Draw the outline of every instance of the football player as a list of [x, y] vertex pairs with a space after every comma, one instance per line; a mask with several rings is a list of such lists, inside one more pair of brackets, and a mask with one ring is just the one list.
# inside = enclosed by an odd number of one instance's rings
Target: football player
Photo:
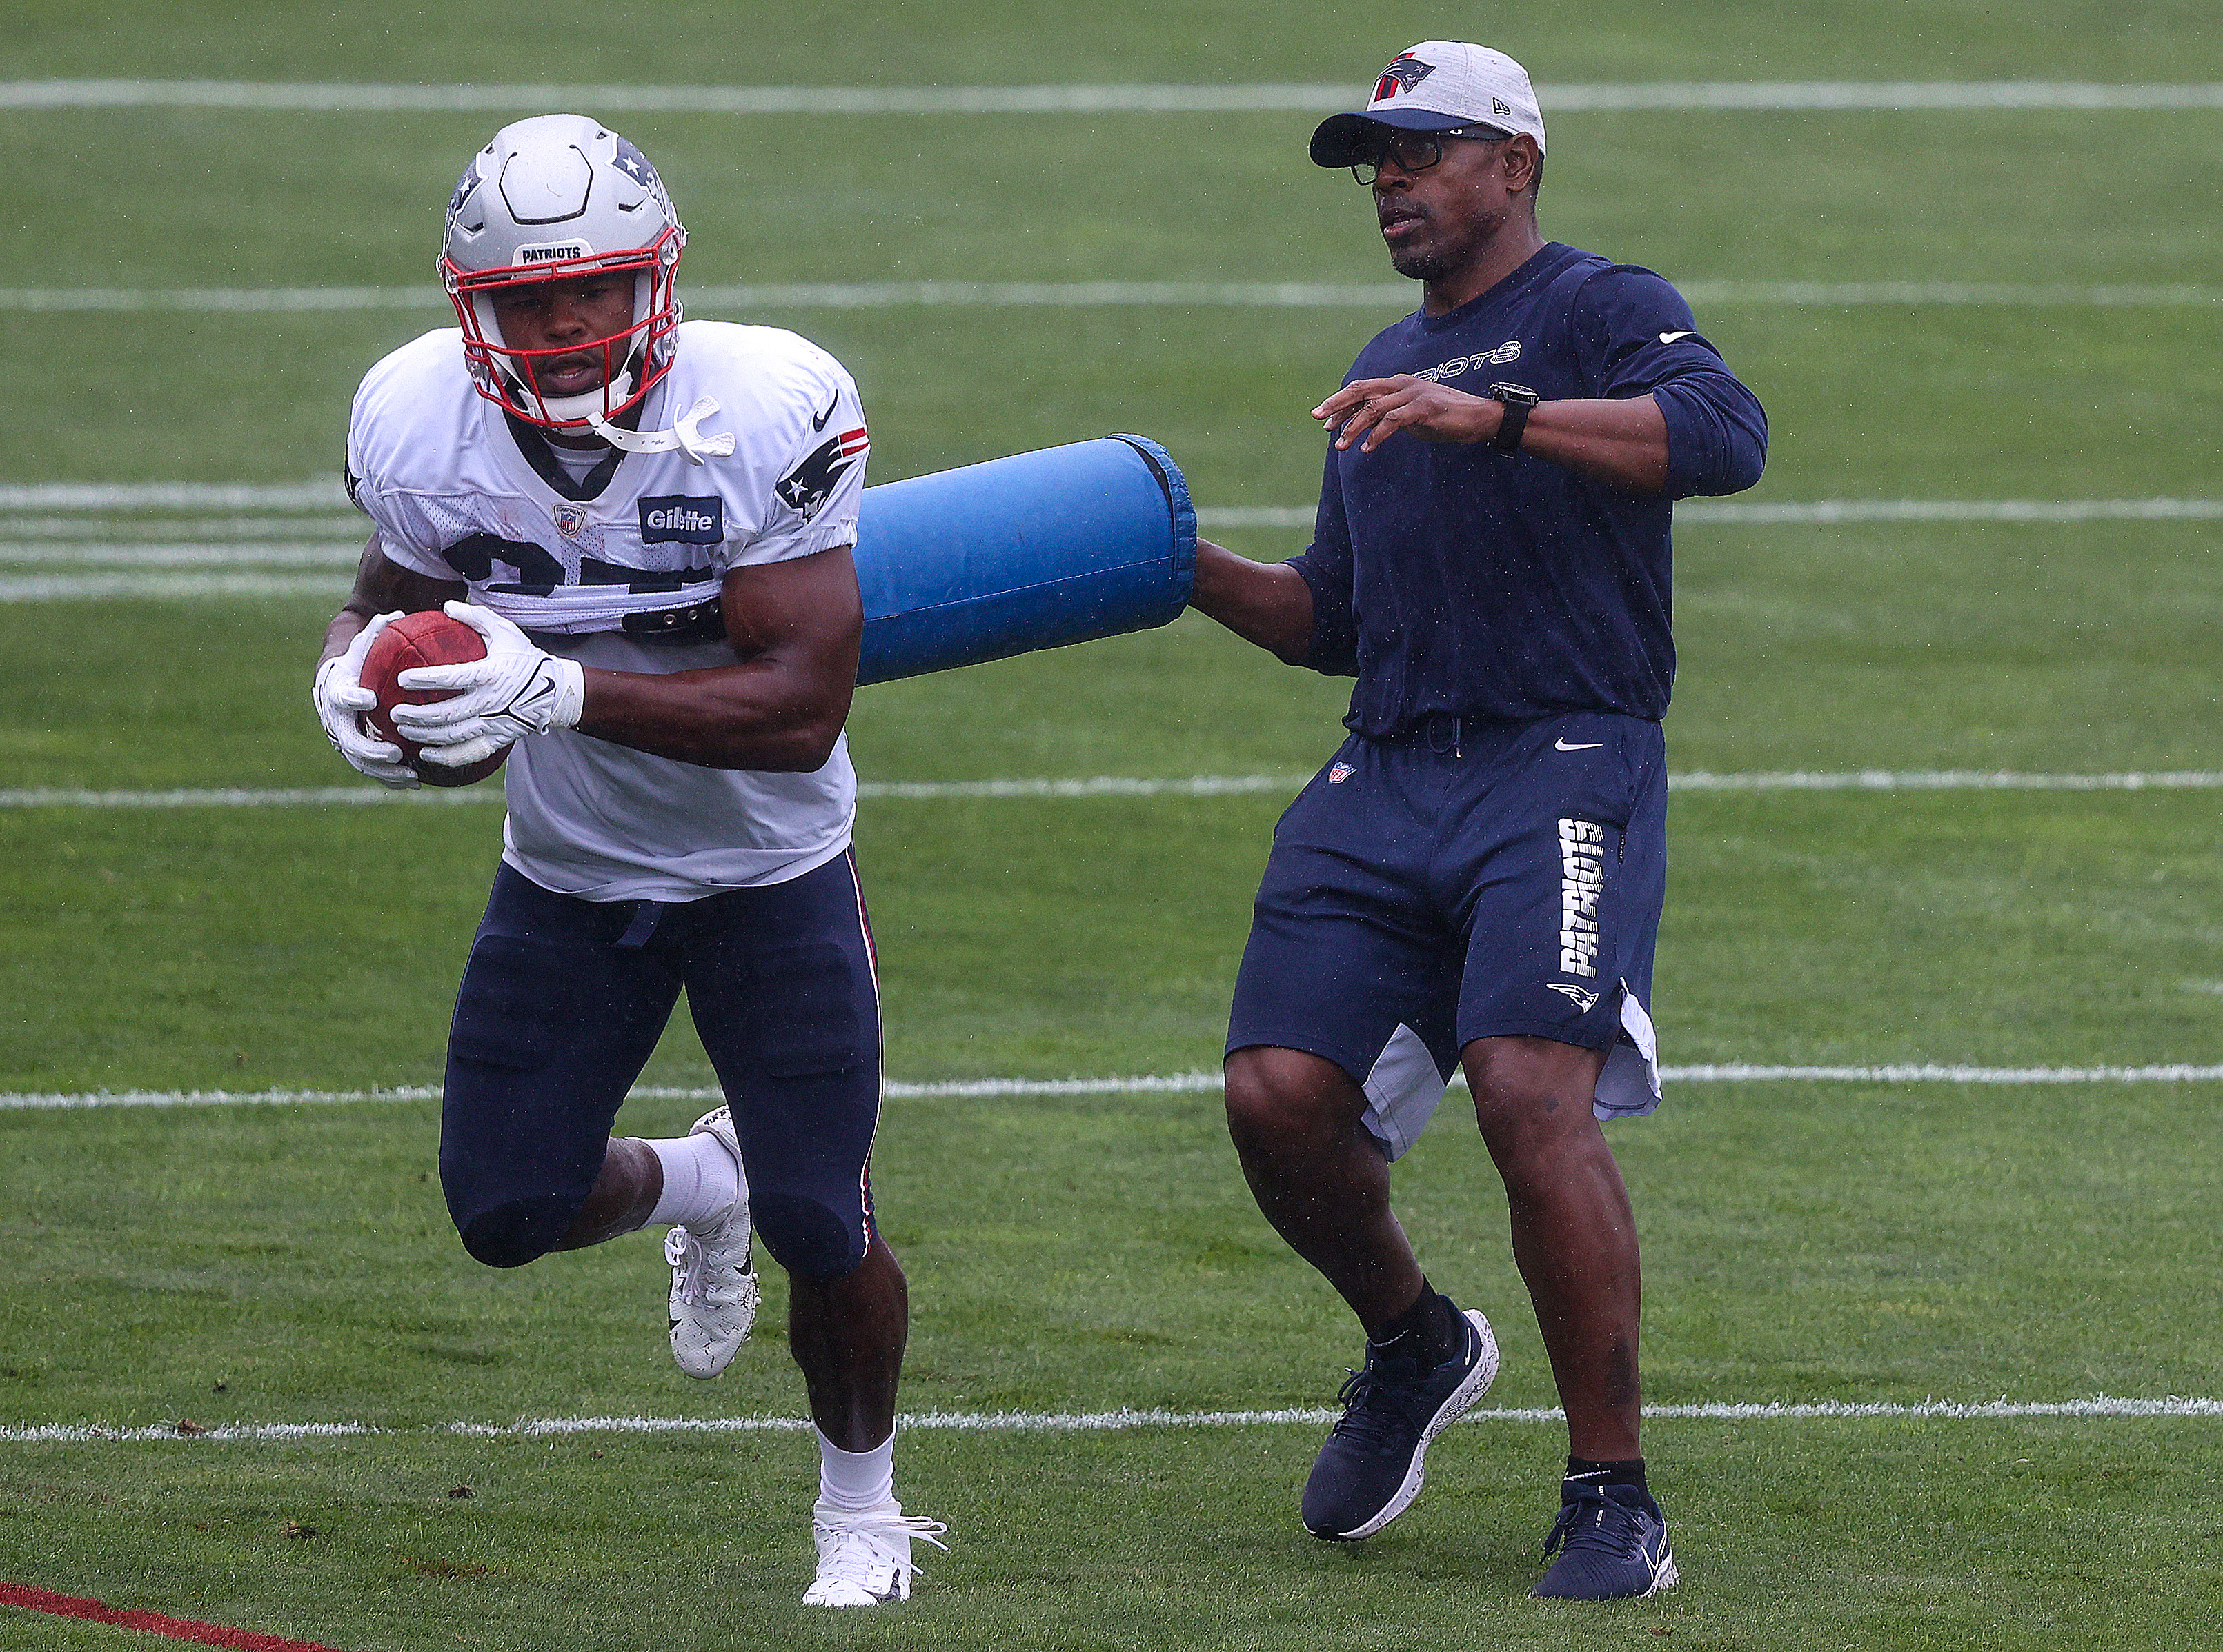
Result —
[[[804, 1379], [822, 1460], [809, 1604], [843, 1607], [908, 1597], [914, 1538], [935, 1542], [941, 1524], [904, 1513], [893, 1492], [894, 1403], [908, 1321], [905, 1278], [875, 1223], [868, 1168], [882, 1079], [874, 953], [851, 849], [855, 784], [842, 733], [856, 675], [862, 611], [852, 558], [868, 437], [854, 382], [833, 357], [790, 331], [683, 318], [674, 284], [686, 236], [657, 172], [636, 147], [590, 118], [552, 114], [506, 126], [466, 168], [449, 204], [440, 269], [461, 326], [427, 333], [375, 365], [355, 398], [348, 449], [349, 489], [375, 524], [351, 596], [329, 627], [313, 699], [330, 739], [354, 768], [392, 787], [419, 783], [401, 749], [366, 730], [361, 664], [381, 629], [402, 612], [442, 608], [484, 638], [482, 661], [403, 672], [401, 686], [453, 694], [394, 713], [425, 765], [463, 768], [509, 748], [503, 857], [462, 980], [449, 1043], [439, 1165], [450, 1215], [470, 1255], [504, 1268], [654, 1225], [667, 1226], [671, 1347], [683, 1370], [708, 1379], [730, 1362], [756, 1310], [752, 1233], [790, 1276], [790, 1347]], [[657, 1043], [682, 989], [727, 1099], [678, 1140], [612, 1139], [614, 1116]]]

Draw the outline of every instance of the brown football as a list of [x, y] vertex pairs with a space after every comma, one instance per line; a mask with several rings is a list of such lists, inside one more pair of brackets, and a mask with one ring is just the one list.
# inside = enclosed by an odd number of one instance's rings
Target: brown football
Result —
[[456, 768], [418, 760], [422, 747], [400, 735], [390, 719], [394, 707], [403, 704], [431, 704], [450, 697], [451, 691], [404, 689], [397, 683], [400, 672], [418, 667], [463, 663], [485, 656], [485, 640], [469, 626], [437, 610], [412, 612], [387, 625], [364, 656], [360, 681], [377, 695], [377, 707], [363, 714], [372, 730], [381, 738], [397, 744], [425, 785], [456, 788], [483, 781], [501, 768], [509, 754], [508, 745], [475, 764]]

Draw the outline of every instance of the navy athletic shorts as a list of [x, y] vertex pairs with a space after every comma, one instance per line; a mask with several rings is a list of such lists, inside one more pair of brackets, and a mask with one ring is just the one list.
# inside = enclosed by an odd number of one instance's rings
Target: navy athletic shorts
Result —
[[873, 952], [852, 857], [848, 853], [784, 883], [726, 891], [689, 902], [592, 902], [545, 890], [507, 865], [501, 867], [458, 992], [447, 1066], [440, 1167], [450, 1212], [468, 1251], [492, 1266], [519, 1266], [552, 1248], [579, 1212], [601, 1166], [615, 1115], [660, 1038], [682, 989], [730, 1106], [746, 1174], [751, 1218], [767, 1250], [787, 1270], [816, 1279], [840, 1277], [863, 1261], [873, 1228], [867, 1166], [880, 1107], [880, 1031]]
[[1393, 1159], [1409, 1148], [1439, 1102], [1465, 1044], [1489, 1036], [1532, 1035], [1610, 1052], [1593, 1102], [1598, 1117], [1650, 1112], [1659, 1098], [1655, 1044], [1647, 1008], [1665, 877], [1666, 766], [1659, 725], [1615, 713], [1584, 712], [1521, 723], [1433, 717], [1414, 734], [1384, 740], [1353, 736], [1297, 796], [1277, 826], [1234, 996], [1228, 1049], [1274, 1045], [1333, 1060], [1367, 1090], [1368, 1125]]

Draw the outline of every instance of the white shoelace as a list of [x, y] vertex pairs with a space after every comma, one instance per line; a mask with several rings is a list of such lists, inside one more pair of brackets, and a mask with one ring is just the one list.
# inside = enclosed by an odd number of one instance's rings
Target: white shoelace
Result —
[[706, 1247], [684, 1226], [675, 1226], [668, 1230], [664, 1241], [665, 1260], [675, 1271], [675, 1287], [682, 1302], [696, 1305], [703, 1302], [706, 1288], [705, 1275], [707, 1259]]
[[871, 1574], [877, 1566], [894, 1567], [908, 1575], [924, 1576], [923, 1573], [891, 1540], [901, 1536], [925, 1542], [947, 1552], [948, 1545], [940, 1541], [947, 1524], [927, 1517], [873, 1511], [842, 1517], [836, 1521], [813, 1518], [813, 1534], [828, 1547], [821, 1558], [817, 1575], [821, 1581], [834, 1578], [871, 1592]]

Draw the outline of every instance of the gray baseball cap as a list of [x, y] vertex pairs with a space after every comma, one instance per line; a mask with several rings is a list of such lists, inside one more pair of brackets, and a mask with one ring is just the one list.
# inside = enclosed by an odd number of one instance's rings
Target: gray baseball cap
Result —
[[1540, 153], [1545, 148], [1545, 125], [1527, 72], [1519, 62], [1502, 53], [1468, 42], [1424, 41], [1402, 53], [1382, 70], [1366, 110], [1332, 115], [1318, 126], [1311, 140], [1310, 156], [1316, 164], [1327, 167], [1346, 166], [1372, 153], [1382, 127], [1419, 131], [1441, 131], [1471, 126], [1487, 127], [1508, 135], [1526, 133], [1533, 138]]

